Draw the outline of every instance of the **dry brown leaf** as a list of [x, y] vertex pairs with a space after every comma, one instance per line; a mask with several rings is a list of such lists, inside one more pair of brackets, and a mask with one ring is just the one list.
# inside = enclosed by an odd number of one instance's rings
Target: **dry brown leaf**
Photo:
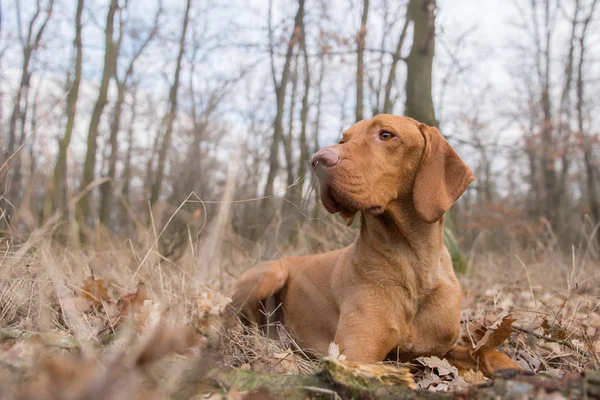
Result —
[[509, 314], [497, 321], [491, 326], [487, 330], [483, 336], [478, 342], [474, 350], [477, 352], [482, 348], [495, 349], [499, 346], [515, 331], [512, 327], [512, 323], [517, 320], [511, 316], [513, 314]]
[[102, 305], [102, 302], [110, 302], [110, 297], [108, 291], [103, 280], [101, 279], [96, 279], [93, 277], [89, 277], [85, 279], [81, 288], [81, 296], [86, 298], [90, 300], [95, 307], [98, 308]]
[[475, 371], [481, 370], [486, 377], [492, 377], [495, 372], [504, 369], [511, 369], [522, 370], [521, 367], [508, 357], [497, 350], [486, 347], [482, 347], [477, 351], [460, 346], [456, 346], [446, 357], [455, 366], [461, 370], [467, 370], [471, 369]]
[[213, 292], [208, 291], [200, 294], [196, 301], [196, 317], [194, 323], [197, 329], [205, 335], [213, 335], [217, 332], [213, 328], [217, 327], [232, 299], [230, 299], [217, 293], [218, 294], [213, 294]]
[[420, 357], [415, 360], [424, 366], [429, 368], [436, 372], [437, 375], [441, 377], [450, 376], [455, 378], [459, 376], [458, 369], [450, 364], [447, 359], [441, 359], [437, 357], [434, 356], [430, 357]]
[[472, 342], [476, 343], [483, 338], [487, 330], [487, 329], [481, 321], [477, 320], [472, 320], [469, 324], [467, 328], [468, 332], [465, 332], [461, 339], [462, 339], [464, 343], [472, 343]]
[[481, 384], [487, 381], [487, 379], [482, 372], [483, 371], [475, 371], [471, 369], [467, 370], [463, 370], [459, 371], [460, 377], [465, 381], [470, 384], [475, 385]]
[[417, 382], [417, 386], [420, 388], [424, 389], [428, 389], [432, 384], [436, 384], [442, 382], [442, 379], [437, 375], [432, 372], [428, 374], [422, 379]]
[[568, 336], [568, 334], [565, 329], [556, 324], [552, 324], [551, 326], [547, 319], [544, 319], [541, 325], [543, 329], [545, 335], [549, 336], [556, 339], [565, 340]]
[[144, 302], [145, 301], [150, 299], [150, 291], [146, 284], [142, 282], [140, 282], [137, 287], [136, 292], [123, 295], [118, 301], [118, 305], [120, 310], [120, 316], [125, 317], [131, 313], [139, 312], [143, 306]]
[[448, 382], [446, 382], [442, 381], [442, 382], [433, 383], [427, 387], [427, 390], [433, 392], [446, 392], [449, 390], [449, 386]]
[[462, 391], [468, 389], [471, 385], [465, 381], [462, 377], [459, 376], [449, 382], [449, 390], [452, 391]]

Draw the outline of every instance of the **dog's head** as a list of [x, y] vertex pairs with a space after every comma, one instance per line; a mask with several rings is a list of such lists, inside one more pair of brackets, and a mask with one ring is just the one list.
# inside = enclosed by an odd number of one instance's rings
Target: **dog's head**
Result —
[[312, 164], [320, 181], [321, 201], [329, 213], [341, 213], [349, 225], [357, 211], [381, 214], [391, 202], [399, 199], [412, 201], [418, 217], [429, 224], [438, 221], [465, 190], [474, 177], [471, 171], [437, 129], [418, 122], [411, 118], [381, 114], [372, 118], [358, 122], [346, 130], [338, 144], [321, 150], [313, 155]]

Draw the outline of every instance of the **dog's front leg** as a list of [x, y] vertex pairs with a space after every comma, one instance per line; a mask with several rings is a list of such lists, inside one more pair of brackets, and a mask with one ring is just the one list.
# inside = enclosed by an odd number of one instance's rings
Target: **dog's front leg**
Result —
[[398, 344], [399, 330], [391, 325], [388, 318], [372, 314], [368, 314], [357, 311], [341, 312], [337, 330], [334, 341], [339, 347], [340, 353], [346, 356], [348, 360], [367, 362], [376, 362], [383, 361], [388, 353]]

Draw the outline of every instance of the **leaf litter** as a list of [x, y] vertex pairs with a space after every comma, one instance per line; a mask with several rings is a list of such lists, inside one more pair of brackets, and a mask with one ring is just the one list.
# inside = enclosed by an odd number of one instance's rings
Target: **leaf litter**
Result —
[[[185, 299], [178, 303], [175, 296], [167, 300], [155, 294], [151, 284], [141, 281], [129, 292], [113, 284], [113, 280], [90, 275], [80, 280], [81, 284], [72, 291], [72, 297], [50, 297], [56, 327], [43, 333], [19, 331], [18, 327], [36, 328], [35, 319], [24, 313], [17, 322], [14, 336], [1, 338], [0, 364], [37, 382], [31, 387], [37, 390], [61, 390], [77, 392], [95, 382], [102, 382], [110, 391], [114, 380], [135, 392], [141, 387], [154, 386], [163, 396], [173, 392], [178, 383], [140, 371], [157, 364], [174, 365], [198, 356], [207, 348], [216, 346], [225, 365], [259, 372], [293, 374], [314, 372], [319, 366], [319, 359], [300, 350], [283, 327], [276, 327], [283, 340], [277, 341], [266, 337], [259, 332], [244, 329], [228, 307], [230, 300], [219, 291], [205, 287], [186, 293]], [[487, 382], [481, 361], [490, 350], [514, 360], [522, 369], [559, 376], [564, 372], [598, 368], [594, 356], [599, 350], [600, 311], [597, 298], [586, 293], [564, 294], [538, 288], [512, 288], [491, 286], [484, 290], [469, 288], [463, 310], [462, 332], [459, 344], [467, 348], [475, 363], [460, 366], [435, 357], [422, 357], [411, 363], [410, 374], [416, 387], [432, 391], [460, 391]], [[329, 358], [357, 373], [365, 373], [373, 379], [383, 379], [379, 364], [369, 366], [347, 363], [336, 344], [329, 347]], [[66, 312], [69, 302], [90, 327], [100, 325], [89, 337], [80, 337], [72, 331], [73, 316]], [[66, 388], [63, 376], [77, 377], [78, 387]], [[401, 375], [403, 365], [395, 365], [385, 373]], [[7, 380], [19, 389], [20, 379], [14, 381], [1, 374], [0, 384]], [[126, 385], [113, 371], [128, 380]], [[145, 389], [138, 392], [151, 396]]]

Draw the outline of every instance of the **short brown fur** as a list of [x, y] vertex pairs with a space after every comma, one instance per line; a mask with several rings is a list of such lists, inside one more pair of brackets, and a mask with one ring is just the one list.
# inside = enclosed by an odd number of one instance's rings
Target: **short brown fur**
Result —
[[234, 305], [239, 308], [249, 321], [261, 321], [261, 302], [275, 294], [281, 299], [285, 324], [302, 347], [326, 354], [330, 342], [335, 342], [348, 359], [359, 361], [382, 361], [389, 353], [403, 361], [426, 355], [445, 356], [453, 347], [459, 337], [462, 290], [453, 270], [451, 258], [443, 242], [444, 214], [474, 180], [473, 174], [438, 130], [409, 118], [390, 115], [378, 115], [370, 119], [360, 121], [346, 130], [340, 143], [317, 152], [313, 157], [313, 164], [321, 186], [321, 199], [328, 212], [338, 212], [350, 223], [357, 212], [361, 212], [361, 228], [356, 240], [348, 247], [322, 254], [283, 258], [258, 264], [244, 273], [237, 282], [232, 296]]

